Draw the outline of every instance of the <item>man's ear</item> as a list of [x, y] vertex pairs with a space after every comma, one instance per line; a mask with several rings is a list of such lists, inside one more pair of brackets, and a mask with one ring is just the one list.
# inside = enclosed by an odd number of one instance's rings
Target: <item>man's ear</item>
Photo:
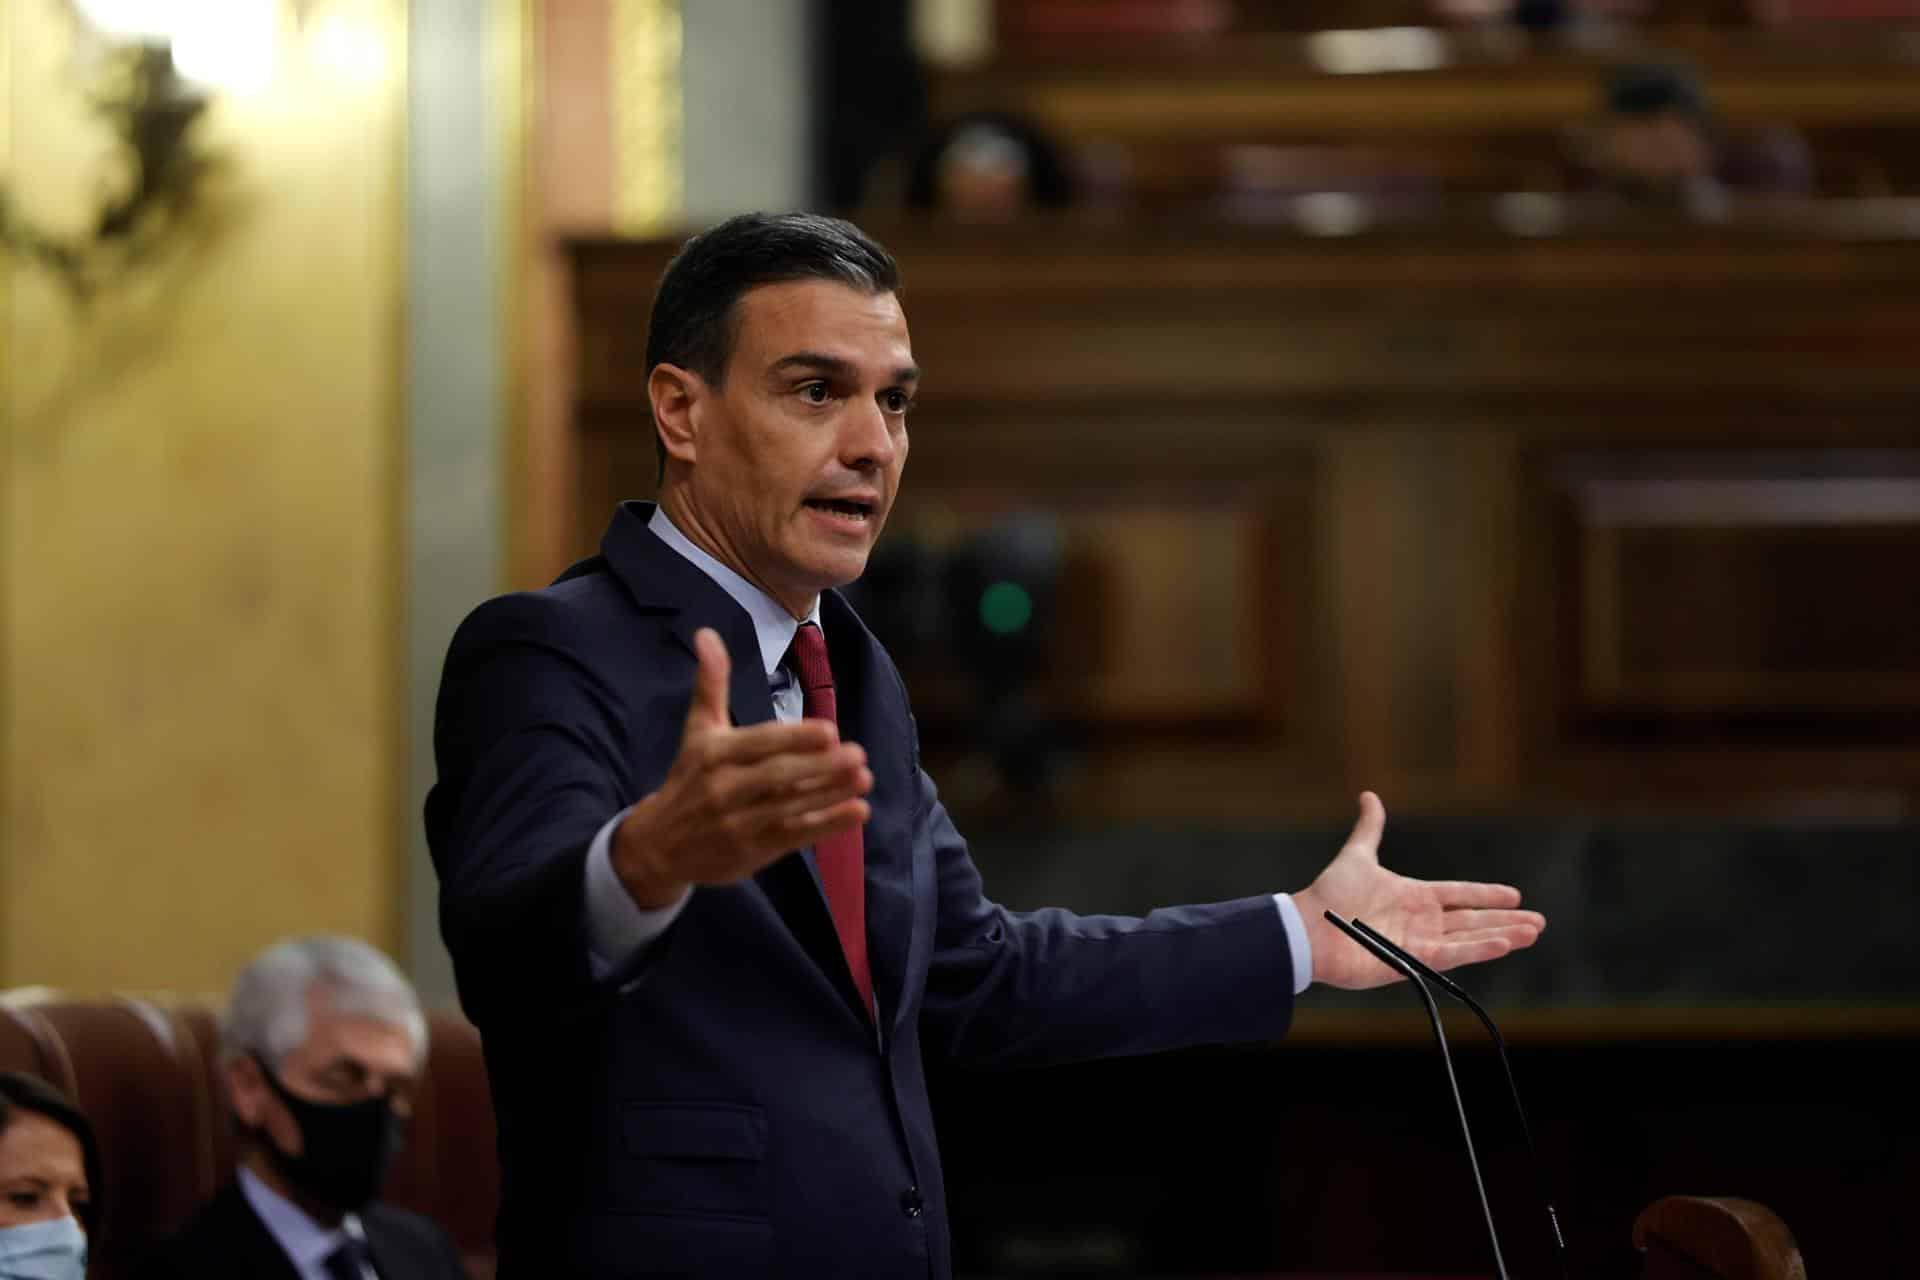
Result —
[[649, 376], [648, 388], [653, 417], [659, 438], [669, 458], [685, 463], [694, 462], [696, 453], [697, 429], [701, 403], [711, 391], [698, 373], [664, 362], [654, 366]]
[[266, 1096], [269, 1088], [258, 1064], [249, 1054], [237, 1054], [227, 1059], [222, 1068], [232, 1110], [243, 1126], [255, 1130], [265, 1124]]

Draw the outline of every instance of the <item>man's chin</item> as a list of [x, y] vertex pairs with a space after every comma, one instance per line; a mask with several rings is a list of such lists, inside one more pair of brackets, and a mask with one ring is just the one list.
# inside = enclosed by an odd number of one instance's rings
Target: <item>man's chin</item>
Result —
[[858, 556], [840, 555], [824, 559], [810, 566], [806, 577], [809, 582], [816, 584], [813, 588], [815, 593], [848, 585], [859, 578], [865, 572], [868, 556], [863, 553]]
[[835, 546], [812, 538], [789, 545], [783, 578], [795, 587], [803, 587], [809, 595], [844, 586], [859, 578], [866, 571], [872, 544], [870, 538], [857, 543], [844, 539]]
[[861, 556], [857, 563], [839, 568], [832, 575], [829, 585], [834, 588], [844, 587], [860, 578], [865, 572], [867, 561], [867, 557]]

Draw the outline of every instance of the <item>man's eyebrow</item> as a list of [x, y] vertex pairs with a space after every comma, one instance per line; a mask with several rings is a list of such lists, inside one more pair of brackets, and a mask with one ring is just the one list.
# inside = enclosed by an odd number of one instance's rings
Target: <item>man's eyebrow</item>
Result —
[[822, 353], [804, 351], [783, 357], [772, 365], [769, 371], [776, 374], [793, 370], [803, 370], [825, 373], [845, 377], [851, 376], [855, 371], [853, 362]]
[[[776, 375], [791, 371], [810, 371], [848, 379], [855, 378], [858, 370], [852, 361], [823, 353], [802, 351], [784, 357], [770, 365], [769, 374]], [[905, 365], [894, 369], [891, 380], [896, 383], [918, 382], [920, 369], [914, 365]]]

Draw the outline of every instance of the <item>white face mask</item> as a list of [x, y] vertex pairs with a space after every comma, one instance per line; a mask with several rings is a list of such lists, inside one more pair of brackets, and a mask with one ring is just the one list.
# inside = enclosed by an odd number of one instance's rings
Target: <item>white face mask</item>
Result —
[[68, 1216], [58, 1219], [0, 1229], [0, 1280], [84, 1280], [87, 1260], [87, 1239], [76, 1218]]

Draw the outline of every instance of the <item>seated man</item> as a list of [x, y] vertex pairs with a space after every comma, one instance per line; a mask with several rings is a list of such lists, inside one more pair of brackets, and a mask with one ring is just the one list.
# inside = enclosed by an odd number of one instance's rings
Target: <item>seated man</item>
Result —
[[426, 1025], [416, 994], [386, 956], [367, 944], [347, 938], [316, 936], [277, 943], [252, 961], [236, 980], [223, 1021], [221, 1065], [233, 1122], [242, 1144], [237, 1177], [158, 1250], [143, 1274], [151, 1279], [237, 1277], [288, 1280], [465, 1280], [459, 1255], [442, 1228], [417, 1215], [375, 1201], [401, 1137], [427, 1046]]

